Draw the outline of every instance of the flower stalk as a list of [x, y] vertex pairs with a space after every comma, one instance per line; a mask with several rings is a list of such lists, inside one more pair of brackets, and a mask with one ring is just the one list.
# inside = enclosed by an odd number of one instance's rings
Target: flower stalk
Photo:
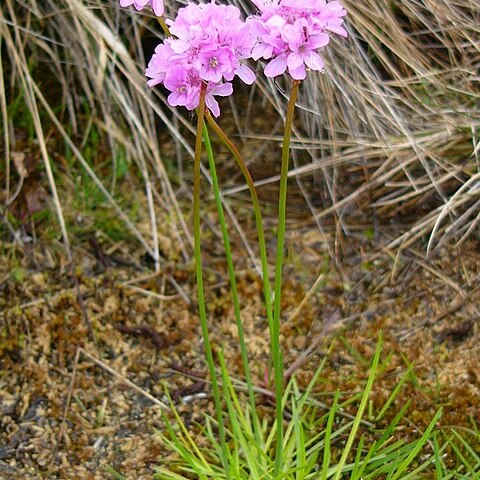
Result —
[[282, 470], [283, 444], [283, 407], [282, 403], [283, 393], [283, 358], [280, 346], [280, 326], [282, 283], [282, 274], [284, 255], [285, 234], [286, 226], [286, 204], [288, 171], [290, 152], [290, 141], [296, 101], [300, 84], [300, 80], [293, 80], [293, 84], [287, 109], [283, 140], [278, 211], [277, 242], [277, 248], [275, 278], [275, 282], [274, 286], [275, 290], [273, 323], [271, 339], [272, 356], [274, 364], [275, 395], [276, 411], [276, 444], [275, 467], [274, 473], [276, 477]]
[[156, 16], [157, 20], [160, 26], [167, 37], [170, 37], [171, 35], [170, 31], [163, 17], [159, 16]]
[[[156, 48], [145, 72], [150, 88], [161, 84], [168, 92], [167, 101], [170, 106], [182, 106], [191, 111], [197, 110], [198, 116], [195, 147], [193, 200], [194, 244], [199, 312], [206, 358], [211, 379], [219, 436], [219, 454], [227, 479], [234, 474], [236, 458], [230, 455], [226, 442], [226, 430], [223, 418], [231, 410], [227, 401], [227, 412], [223, 412], [220, 391], [209, 334], [203, 282], [200, 219], [200, 170], [203, 138], [209, 163], [227, 263], [236, 322], [253, 423], [254, 441], [261, 442], [261, 434], [240, 309], [233, 260], [214, 159], [205, 119], [234, 157], [247, 183], [252, 200], [258, 236], [266, 314], [269, 326], [271, 363], [273, 367], [276, 413], [274, 425], [275, 440], [274, 479], [278, 480], [285, 475], [283, 411], [284, 390], [283, 359], [280, 341], [282, 278], [285, 242], [287, 182], [290, 152], [290, 142], [296, 101], [300, 84], [310, 71], [322, 71], [324, 67], [322, 51], [330, 42], [333, 33], [346, 38], [348, 34], [343, 25], [346, 12], [339, 1], [269, 0], [251, 0], [259, 11], [244, 21], [239, 8], [213, 1], [197, 3], [189, 2], [178, 10], [175, 20], [164, 20], [164, 0], [119, 0], [121, 7], [133, 6], [137, 10], [151, 7], [166, 37]], [[278, 214], [277, 244], [274, 289], [270, 288], [267, 252], [261, 211], [255, 186], [246, 164], [237, 149], [213, 118], [220, 116], [220, 107], [216, 97], [230, 96], [233, 92], [233, 79], [238, 76], [247, 86], [253, 84], [257, 75], [248, 64], [249, 59], [266, 61], [265, 76], [272, 78], [288, 73], [293, 81], [285, 122], [282, 152]], [[219, 353], [224, 381], [227, 373]]]
[[203, 340], [208, 367], [211, 380], [220, 440], [222, 462], [228, 477], [229, 468], [228, 464], [225, 431], [219, 386], [216, 374], [214, 360], [209, 335], [203, 280], [201, 245], [200, 214], [200, 190], [201, 168], [202, 140], [203, 136], [206, 88], [206, 84], [203, 84], [200, 92], [197, 123], [194, 164], [193, 210], [194, 228], [194, 251], [199, 313]]
[[273, 314], [271, 296], [271, 291], [268, 268], [268, 261], [263, 223], [260, 205], [255, 185], [247, 166], [242, 156], [236, 147], [227, 135], [214, 119], [207, 110], [205, 117], [209, 125], [215, 132], [219, 138], [230, 151], [241, 171], [248, 186], [252, 202], [254, 213], [259, 244], [263, 285], [266, 313], [271, 335], [271, 330], [273, 322]]
[[[230, 283], [230, 287], [233, 303], [243, 367], [251, 409], [255, 439], [259, 445], [261, 442], [260, 427], [258, 419], [257, 411], [253, 386], [249, 364], [244, 331], [240, 311], [240, 307], [234, 266], [229, 237], [222, 202], [216, 169], [214, 156], [207, 127], [204, 124], [203, 131], [203, 135], [212, 181], [216, 206], [220, 224], [225, 252]], [[208, 110], [205, 117], [210, 118]]]

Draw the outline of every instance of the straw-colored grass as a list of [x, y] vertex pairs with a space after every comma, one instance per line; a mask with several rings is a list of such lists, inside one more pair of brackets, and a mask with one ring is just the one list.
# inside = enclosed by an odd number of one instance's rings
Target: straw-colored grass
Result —
[[[160, 261], [159, 241], [156, 209], [160, 208], [169, 213], [185, 256], [188, 256], [190, 235], [162, 160], [156, 126], [157, 117], [189, 148], [183, 137], [178, 136], [177, 129], [146, 88], [140, 66], [135, 63], [134, 58], [143, 58], [139, 32], [140, 24], [126, 19], [120, 23], [117, 8], [102, 2], [67, 1], [19, 2], [8, 0], [2, 6], [0, 21], [1, 38], [6, 54], [0, 93], [4, 131], [6, 168], [5, 183], [7, 206], [11, 189], [11, 152], [15, 147], [15, 119], [9, 118], [7, 104], [19, 93], [35, 126], [35, 139], [39, 144], [65, 246], [69, 251], [69, 243], [60, 199], [57, 193], [56, 182], [51, 171], [51, 156], [46, 148], [45, 128], [54, 128], [121, 220], [158, 265]], [[150, 224], [150, 236], [142, 232], [116, 201], [114, 181], [108, 185], [95, 171], [95, 158], [85, 158], [81, 151], [94, 125], [111, 149], [112, 170], [116, 172], [118, 152], [121, 147], [126, 152], [127, 162], [135, 164], [142, 178], [148, 207], [147, 220]], [[50, 92], [44, 89], [45, 75], [50, 75], [54, 81]], [[30, 68], [33, 59], [36, 68]]]
[[[303, 112], [296, 148], [308, 151], [312, 160], [290, 173], [298, 178], [319, 171], [320, 189], [303, 193], [312, 199], [320, 194], [330, 202], [321, 210], [312, 209], [317, 220], [332, 213], [346, 230], [346, 219], [353, 210], [373, 211], [382, 220], [405, 212], [414, 214], [406, 218], [406, 227], [400, 236], [392, 237], [390, 247], [407, 246], [422, 236], [430, 237], [428, 250], [452, 239], [460, 243], [470, 235], [478, 222], [479, 192], [478, 187], [480, 108], [480, 6], [479, 2], [442, 0], [433, 2], [368, 0], [364, 2], [346, 1], [350, 36], [347, 42], [336, 41], [334, 47], [328, 50], [326, 75], [311, 75], [303, 88], [303, 94], [299, 102]], [[271, 99], [279, 109], [286, 102], [271, 83], [264, 86], [272, 93]]]
[[[299, 104], [300, 116], [294, 141], [295, 165], [290, 175], [295, 177], [320, 229], [327, 218], [346, 232], [360, 211], [381, 221], [402, 215], [398, 229], [388, 239], [389, 247], [406, 247], [421, 238], [428, 239], [427, 251], [449, 241], [460, 243], [475, 231], [479, 218], [480, 47], [480, 4], [472, 0], [393, 0], [368, 0], [361, 2], [347, 0], [349, 40], [335, 40], [326, 54], [327, 68], [324, 75], [311, 75], [303, 86]], [[4, 207], [8, 206], [13, 187], [11, 152], [15, 150], [15, 129], [8, 105], [20, 95], [25, 111], [29, 112], [65, 246], [69, 250], [67, 227], [46, 141], [47, 130], [62, 138], [123, 223], [159, 266], [158, 210], [168, 211], [185, 258], [190, 256], [191, 237], [178, 203], [184, 194], [183, 157], [192, 155], [189, 116], [177, 109], [169, 109], [159, 88], [150, 93], [142, 73], [147, 60], [142, 39], [150, 41], [160, 31], [152, 16], [119, 9], [116, 1], [84, 0], [4, 0], [0, 15], [0, 34], [2, 65], [0, 72], [0, 109], [2, 116]], [[140, 220], [150, 222], [149, 234], [117, 203], [115, 183], [109, 183], [95, 169], [95, 159], [83, 157], [81, 147], [94, 125], [111, 149], [112, 170], [116, 169], [118, 149], [124, 149], [129, 163], [135, 165], [143, 184], [148, 210]], [[283, 83], [267, 81], [260, 75], [251, 99], [260, 95], [283, 115], [286, 102]], [[162, 146], [166, 133], [175, 143], [179, 185], [174, 189], [165, 168]], [[254, 141], [253, 128], [248, 128], [249, 112], [256, 112], [253, 103], [241, 112], [233, 105], [233, 119], [245, 141]], [[275, 129], [266, 122], [264, 131], [254, 133], [261, 138], [281, 141]], [[251, 255], [255, 254], [226, 200], [226, 207]], [[229, 0], [247, 12], [253, 8], [247, 0]], [[226, 196], [245, 187], [226, 181]], [[45, 75], [51, 75], [55, 91], [45, 91]], [[315, 189], [305, 187], [304, 176], [313, 177]], [[181, 3], [169, 1], [167, 11], [172, 12]], [[261, 183], [278, 182], [274, 175]], [[321, 210], [316, 205], [318, 196], [323, 199]]]

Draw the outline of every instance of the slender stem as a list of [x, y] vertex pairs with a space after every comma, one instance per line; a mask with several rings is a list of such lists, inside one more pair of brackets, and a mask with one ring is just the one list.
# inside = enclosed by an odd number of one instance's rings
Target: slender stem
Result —
[[282, 405], [283, 389], [283, 362], [282, 353], [280, 347], [280, 324], [282, 281], [282, 273], [284, 253], [286, 213], [287, 178], [290, 153], [290, 140], [295, 107], [300, 81], [294, 79], [287, 111], [283, 141], [278, 214], [277, 247], [275, 278], [275, 285], [274, 312], [272, 332], [272, 353], [274, 364], [275, 388], [276, 410], [276, 448], [274, 477], [278, 476], [282, 470], [283, 460], [283, 409]]
[[171, 35], [171, 34], [167, 25], [163, 17], [156, 17], [162, 29], [167, 37], [170, 37]]
[[216, 122], [210, 114], [206, 111], [206, 118], [209, 124], [221, 140], [227, 147], [230, 151], [235, 159], [247, 183], [250, 192], [255, 218], [258, 237], [261, 261], [262, 277], [266, 311], [270, 332], [272, 333], [273, 316], [271, 296], [271, 290], [268, 271], [268, 262], [263, 224], [260, 205], [254, 183], [246, 164], [238, 150], [226, 134]]
[[222, 462], [223, 462], [227, 478], [229, 478], [229, 471], [227, 457], [227, 452], [220, 393], [209, 335], [204, 292], [202, 266], [200, 222], [200, 191], [202, 140], [202, 135], [204, 124], [206, 86], [203, 82], [201, 91], [199, 105], [197, 111], [198, 119], [197, 124], [195, 150], [194, 165], [194, 192], [193, 206], [194, 228], [194, 247], [197, 287], [200, 320], [204, 345], [212, 386], [220, 439]]
[[249, 364], [244, 332], [240, 311], [240, 307], [234, 266], [233, 261], [230, 242], [223, 208], [213, 152], [208, 132], [206, 125], [204, 125], [203, 132], [204, 141], [208, 159], [217, 210], [219, 218], [224, 246], [227, 262], [231, 291], [238, 334], [242, 358], [243, 367], [248, 391], [254, 430], [254, 435], [259, 445], [261, 440], [260, 429], [255, 401], [255, 397]]

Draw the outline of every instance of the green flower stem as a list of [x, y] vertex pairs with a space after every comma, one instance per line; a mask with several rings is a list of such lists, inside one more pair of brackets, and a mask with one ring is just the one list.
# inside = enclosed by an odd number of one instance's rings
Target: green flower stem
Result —
[[199, 310], [200, 321], [204, 345], [212, 386], [220, 440], [222, 459], [227, 477], [229, 479], [229, 469], [228, 465], [224, 423], [220, 397], [220, 391], [216, 375], [215, 367], [209, 335], [205, 301], [203, 281], [201, 246], [200, 219], [200, 186], [201, 170], [202, 134], [204, 126], [206, 83], [203, 83], [200, 95], [199, 105], [197, 111], [198, 119], [197, 124], [195, 150], [194, 165], [194, 190], [193, 195], [194, 239], [194, 250]]
[[261, 440], [260, 429], [256, 408], [255, 397], [250, 370], [243, 326], [240, 311], [240, 307], [235, 272], [231, 250], [230, 242], [223, 208], [213, 152], [208, 132], [206, 125], [204, 125], [203, 130], [204, 141], [208, 159], [217, 210], [221, 228], [222, 235], [227, 262], [231, 291], [238, 334], [242, 358], [243, 367], [246, 381], [251, 409], [255, 439], [259, 445]]
[[272, 354], [274, 365], [276, 409], [276, 448], [274, 477], [278, 476], [282, 470], [283, 462], [283, 409], [282, 405], [283, 389], [283, 362], [282, 353], [280, 347], [280, 319], [281, 309], [282, 275], [284, 252], [286, 217], [286, 208], [287, 180], [290, 151], [290, 140], [295, 107], [300, 81], [294, 80], [288, 105], [283, 140], [278, 215], [277, 248], [275, 279], [275, 284], [274, 313], [272, 331]]
[[163, 17], [156, 17], [158, 22], [160, 25], [166, 36], [170, 38], [171, 34], [167, 25]]
[[271, 297], [271, 291], [268, 270], [268, 263], [264, 231], [260, 205], [254, 183], [246, 164], [238, 150], [229, 138], [208, 112], [206, 112], [206, 118], [208, 123], [220, 139], [231, 152], [241, 170], [249, 189], [252, 201], [254, 212], [259, 243], [263, 281], [263, 285], [266, 311], [270, 332], [272, 334], [273, 315]]

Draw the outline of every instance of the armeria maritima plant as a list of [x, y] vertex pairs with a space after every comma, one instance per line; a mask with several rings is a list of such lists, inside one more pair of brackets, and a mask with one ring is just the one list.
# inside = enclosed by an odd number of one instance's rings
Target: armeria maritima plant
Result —
[[[207, 129], [204, 123], [205, 118], [231, 152], [247, 181], [252, 197], [259, 239], [266, 311], [269, 324], [276, 404], [274, 478], [281, 478], [284, 461], [283, 416], [283, 363], [280, 345], [280, 335], [282, 271], [284, 252], [286, 201], [290, 139], [298, 88], [309, 70], [320, 71], [325, 67], [321, 52], [329, 43], [331, 33], [346, 37], [347, 33], [343, 25], [346, 12], [338, 1], [314, 0], [254, 0], [253, 4], [260, 11], [243, 21], [239, 8], [229, 5], [220, 5], [213, 0], [208, 3], [190, 3], [179, 9], [175, 20], [158, 18], [167, 36], [157, 47], [145, 71], [150, 88], [161, 84], [168, 92], [167, 102], [172, 106], [183, 106], [198, 113], [194, 169], [193, 207], [196, 272], [200, 319], [206, 355], [212, 383], [220, 445], [219, 454], [228, 479], [232, 461], [227, 446], [220, 392], [212, 349], [210, 343], [203, 283], [200, 229], [200, 165], [203, 141], [206, 148], [225, 249], [244, 370], [249, 394], [254, 437], [261, 450], [261, 436], [239, 306], [233, 262], [214, 161]], [[233, 92], [232, 82], [237, 75], [246, 85], [255, 82], [255, 73], [248, 64], [251, 59], [267, 61], [264, 72], [267, 77], [275, 77], [287, 73], [293, 80], [287, 111], [283, 141], [277, 238], [277, 252], [274, 293], [270, 289], [265, 241], [259, 203], [253, 182], [241, 155], [210, 114], [216, 117], [220, 116], [220, 108], [215, 96], [230, 96]], [[150, 3], [155, 13], [164, 9], [154, 0], [121, 0], [121, 6], [134, 5], [138, 10]], [[222, 367], [223, 393], [228, 396], [226, 372]], [[227, 414], [232, 412], [230, 403]]]

